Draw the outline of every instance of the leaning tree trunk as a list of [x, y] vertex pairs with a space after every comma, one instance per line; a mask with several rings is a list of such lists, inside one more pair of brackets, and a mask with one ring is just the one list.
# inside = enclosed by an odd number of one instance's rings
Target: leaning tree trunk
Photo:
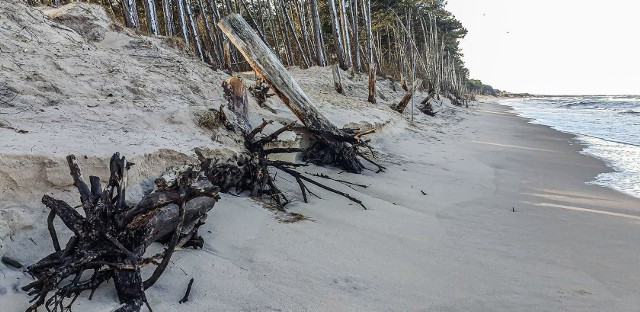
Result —
[[349, 27], [347, 17], [345, 0], [339, 0], [339, 8], [340, 22], [344, 44], [344, 52], [346, 56], [347, 67], [351, 67], [353, 64], [353, 56], [351, 52], [351, 45], [349, 31]]
[[363, 14], [367, 37], [368, 48], [369, 68], [368, 99], [369, 102], [375, 104], [376, 102], [375, 94], [376, 72], [376, 66], [374, 58], [373, 47], [373, 37], [371, 27], [371, 19], [370, 0], [362, 0], [363, 8]]
[[416, 89], [419, 88], [422, 82], [419, 78], [418, 80], [417, 80], [413, 83], [411, 89], [410, 87], [405, 95], [397, 105], [393, 105], [392, 108], [400, 113], [403, 113], [412, 97]]
[[244, 56], [253, 69], [269, 84], [275, 92], [306, 127], [314, 134], [317, 139], [313, 146], [305, 153], [304, 157], [307, 161], [318, 164], [331, 164], [351, 172], [360, 173], [364, 168], [357, 156], [373, 163], [359, 152], [358, 147], [365, 146], [367, 141], [361, 141], [361, 136], [372, 131], [364, 133], [356, 133], [352, 130], [338, 128], [319, 112], [279, 60], [260, 39], [239, 14], [231, 14], [223, 19], [218, 25], [236, 47]]

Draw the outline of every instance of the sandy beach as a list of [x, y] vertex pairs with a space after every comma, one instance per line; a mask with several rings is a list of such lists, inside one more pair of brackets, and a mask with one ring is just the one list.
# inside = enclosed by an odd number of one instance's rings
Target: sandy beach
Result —
[[[469, 112], [458, 112], [464, 119], [444, 125], [437, 134], [423, 117], [404, 132], [379, 138], [383, 151], [389, 156], [389, 171], [381, 174], [368, 173], [365, 177], [343, 174], [347, 179], [371, 185], [355, 193], [372, 209], [364, 211], [344, 200], [314, 200], [312, 205], [296, 204], [291, 209], [315, 220], [287, 225], [276, 223], [268, 212], [251, 207], [246, 199], [226, 198], [210, 217], [209, 225], [214, 229], [200, 258], [209, 258], [198, 265], [181, 266], [178, 257], [170, 275], [161, 282], [168, 287], [185, 276], [180, 267], [190, 275], [205, 271], [213, 282], [197, 281], [193, 309], [235, 310], [402, 311], [634, 311], [640, 303], [640, 272], [632, 268], [640, 253], [635, 233], [639, 224], [638, 200], [605, 188], [584, 184], [597, 174], [608, 169], [600, 161], [578, 153], [581, 148], [570, 136], [539, 125], [532, 125], [508, 112], [508, 107], [484, 103]], [[157, 302], [158, 308], [164, 311], [166, 302]]]
[[[349, 187], [333, 180], [322, 181], [329, 186], [344, 191], [363, 201], [368, 211], [346, 199], [311, 186], [317, 196], [304, 203], [296, 181], [280, 173], [275, 181], [292, 201], [286, 211], [306, 216], [307, 220], [287, 223], [263, 202], [241, 195], [222, 194], [200, 231], [205, 243], [202, 250], [186, 249], [175, 252], [165, 273], [145, 294], [154, 311], [637, 311], [640, 304], [640, 270], [635, 269], [640, 255], [640, 199], [589, 183], [597, 174], [611, 170], [602, 161], [580, 153], [583, 147], [573, 136], [521, 119], [495, 98], [484, 98], [467, 108], [454, 106], [448, 101], [434, 101], [435, 118], [416, 112], [415, 121], [389, 108], [405, 95], [399, 85], [379, 78], [376, 106], [367, 102], [367, 75], [343, 73], [346, 96], [335, 93], [330, 67], [313, 67], [304, 70], [293, 67], [290, 72], [322, 114], [337, 126], [377, 130], [370, 138], [379, 162], [388, 169], [382, 173], [348, 174], [332, 167], [305, 166], [301, 171], [325, 174], [368, 187]], [[6, 26], [2, 75], [18, 96], [2, 109], [0, 133], [0, 252], [29, 266], [54, 250], [46, 226], [48, 211], [39, 201], [44, 193], [77, 205], [79, 201], [64, 158], [74, 152], [86, 175], [108, 176], [106, 165], [112, 153], [121, 152], [136, 164], [130, 173], [127, 197], [135, 203], [168, 166], [196, 161], [194, 148], [208, 148], [211, 155], [228, 156], [243, 150], [243, 141], [226, 130], [201, 128], [198, 117], [225, 103], [219, 85], [229, 74], [205, 67], [189, 53], [177, 49], [160, 37], [145, 37], [131, 31], [115, 29], [102, 10], [89, 11], [73, 6], [47, 13], [52, 16], [87, 16], [90, 27], [77, 30], [62, 26], [67, 19], [49, 20], [39, 11], [1, 4], [8, 16], [0, 19]], [[0, 311], [25, 311], [30, 297], [19, 288], [33, 281], [26, 271], [0, 264]], [[86, 291], [74, 303], [74, 311], [113, 311], [120, 306], [112, 281], [99, 287], [90, 302]], [[262, 118], [283, 122], [296, 118], [275, 96], [267, 102], [274, 112], [261, 109], [253, 99], [248, 100], [251, 122], [258, 125]], [[8, 40], [23, 23], [38, 31], [39, 39]], [[189, 301], [179, 305], [189, 279], [195, 280]], [[67, 241], [71, 233], [56, 220], [61, 242]], [[153, 75], [139, 75], [147, 69], [169, 68], [179, 63], [175, 70], [158, 69]], [[103, 44], [88, 42], [87, 35], [105, 37]], [[294, 144], [299, 136], [287, 131], [288, 144]], [[147, 251], [147, 255], [163, 250], [156, 242]], [[25, 74], [38, 78], [28, 84]], [[149, 276], [151, 268], [145, 268], [142, 276]], [[414, 96], [426, 98], [422, 90]]]
[[[365, 189], [351, 190], [352, 195], [362, 199], [371, 210], [366, 211], [344, 200], [321, 192], [310, 204], [294, 203], [288, 210], [302, 214], [313, 220], [289, 224], [277, 222], [272, 213], [250, 199], [225, 196], [210, 214], [203, 236], [206, 242], [204, 250], [183, 250], [176, 254], [172, 264], [156, 286], [147, 292], [151, 305], [159, 311], [186, 309], [197, 311], [303, 311], [634, 311], [640, 303], [640, 272], [632, 268], [640, 255], [639, 243], [634, 234], [640, 222], [639, 200], [606, 188], [585, 184], [598, 173], [608, 170], [601, 161], [578, 153], [582, 147], [570, 136], [539, 125], [533, 125], [509, 112], [510, 108], [492, 103], [482, 103], [466, 111], [456, 111], [456, 117], [435, 127], [427, 117], [422, 116], [404, 130], [377, 136], [376, 141], [389, 170], [379, 174], [369, 172], [364, 175], [341, 174], [340, 178], [370, 185]], [[108, 287], [101, 287], [92, 302], [80, 297], [77, 303], [78, 310], [109, 311], [115, 307], [115, 292]], [[14, 305], [16, 311], [22, 310], [26, 295], [5, 289], [0, 301]], [[195, 278], [192, 300], [179, 307], [177, 302], [190, 276]], [[18, 271], [4, 268], [3, 272], [10, 283], [22, 284], [31, 279]], [[330, 169], [309, 168], [313, 172], [336, 173]]]

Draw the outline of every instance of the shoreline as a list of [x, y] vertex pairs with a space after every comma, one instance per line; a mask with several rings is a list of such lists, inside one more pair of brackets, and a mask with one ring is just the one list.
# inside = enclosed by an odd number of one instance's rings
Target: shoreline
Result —
[[[580, 143], [584, 148], [579, 152], [602, 161], [608, 169], [593, 177], [592, 181], [587, 181], [587, 183], [606, 187], [635, 198], [640, 198], [640, 194], [633, 186], [635, 181], [630, 181], [623, 177], [636, 172], [633, 169], [625, 168], [629, 166], [628, 160], [626, 161], [608, 154], [602, 154], [615, 147], [608, 147], [611, 145], [620, 145], [614, 148], [623, 150], [632, 147], [640, 147], [640, 145], [636, 144], [596, 135], [573, 132], [569, 130], [564, 130], [561, 125], [549, 125], [532, 117], [524, 116], [525, 112], [521, 112], [517, 106], [510, 105], [513, 99], [495, 98], [489, 100], [499, 105], [503, 105], [510, 108], [512, 113], [524, 119], [529, 123], [548, 127], [553, 130], [570, 135], [574, 136], [574, 140]], [[622, 178], [617, 176], [622, 174]]]
[[[497, 110], [510, 115], [516, 118], [520, 119], [524, 124], [534, 129], [540, 127], [557, 134], [558, 138], [555, 140], [564, 140], [567, 142], [565, 149], [570, 147], [575, 153], [591, 159], [600, 164], [591, 164], [586, 168], [588, 173], [583, 173], [575, 172], [576, 175], [581, 175], [577, 180], [582, 180], [585, 187], [594, 192], [608, 195], [617, 200], [624, 201], [636, 201], [640, 203], [640, 198], [631, 195], [609, 186], [600, 185], [595, 183], [597, 176], [604, 173], [618, 172], [607, 160], [596, 156], [585, 151], [586, 148], [590, 147], [589, 143], [580, 138], [582, 135], [560, 130], [548, 125], [536, 122], [535, 119], [519, 115], [517, 111], [509, 105], [500, 103], [500, 98], [481, 104], [482, 105], [498, 106]], [[640, 214], [640, 208], [629, 210]]]

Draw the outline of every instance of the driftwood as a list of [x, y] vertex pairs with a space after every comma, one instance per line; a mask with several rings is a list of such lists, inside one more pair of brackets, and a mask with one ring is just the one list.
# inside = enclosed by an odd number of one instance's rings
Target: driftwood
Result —
[[191, 278], [188, 284], [188, 286], [185, 293], [183, 297], [179, 302], [179, 304], [181, 304], [189, 301], [189, 297], [192, 287], [194, 280], [194, 278]]
[[413, 87], [407, 91], [407, 92], [401, 100], [397, 105], [392, 106], [393, 109], [401, 113], [404, 111], [407, 106], [413, 95], [414, 90], [415, 90], [420, 87], [420, 86], [422, 82], [419, 78], [413, 83]]
[[[185, 246], [192, 240], [201, 241], [196, 231], [218, 198], [218, 188], [200, 179], [197, 171], [189, 168], [175, 175], [175, 179], [154, 190], [132, 207], [125, 202], [126, 194], [127, 172], [131, 165], [116, 152], [110, 160], [110, 178], [104, 190], [99, 177], [90, 176], [90, 186], [86, 183], [74, 156], [70, 154], [67, 158], [74, 184], [79, 191], [84, 217], [71, 206], [63, 201], [44, 195], [42, 201], [74, 234], [63, 249], [59, 249], [27, 268], [35, 281], [21, 288], [36, 301], [26, 311], [34, 311], [43, 304], [47, 311], [67, 311], [79, 295], [86, 290], [91, 290], [90, 299], [96, 287], [113, 278], [119, 300], [124, 305], [117, 311], [139, 311], [143, 303], [147, 304], [144, 290], [152, 286], [164, 271], [176, 247]], [[169, 241], [165, 251], [150, 258], [143, 258], [147, 246], [154, 241]], [[150, 277], [144, 281], [139, 270], [150, 263], [159, 265]], [[49, 230], [54, 233], [53, 218], [48, 218]], [[59, 246], [56, 235], [51, 236], [55, 246]], [[83, 273], [90, 273], [90, 278], [83, 280]]]
[[21, 269], [23, 266], [21, 263], [16, 260], [13, 259], [6, 256], [2, 256], [2, 257], [0, 260], [3, 263], [7, 265], [17, 269]]
[[[359, 147], [367, 147], [367, 141], [361, 140], [362, 134], [350, 129], [339, 129], [319, 112], [279, 60], [256, 34], [241, 16], [237, 14], [230, 14], [217, 24], [220, 28], [243, 55], [253, 69], [270, 85], [272, 89], [307, 128], [312, 132], [316, 140], [312, 147], [303, 154], [303, 160], [320, 165], [330, 164], [350, 172], [360, 173], [365, 167], [359, 160], [358, 156], [372, 163], [374, 163], [360, 152]], [[380, 171], [385, 168], [376, 164]]]

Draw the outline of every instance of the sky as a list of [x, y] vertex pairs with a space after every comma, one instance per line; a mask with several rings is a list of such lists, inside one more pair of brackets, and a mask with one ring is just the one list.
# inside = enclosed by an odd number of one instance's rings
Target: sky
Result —
[[452, 12], [468, 31], [467, 36], [460, 42], [465, 62], [472, 79], [479, 79], [495, 88], [512, 92], [526, 92], [536, 94], [640, 94], [640, 1], [628, 0], [448, 0], [447, 9]]

